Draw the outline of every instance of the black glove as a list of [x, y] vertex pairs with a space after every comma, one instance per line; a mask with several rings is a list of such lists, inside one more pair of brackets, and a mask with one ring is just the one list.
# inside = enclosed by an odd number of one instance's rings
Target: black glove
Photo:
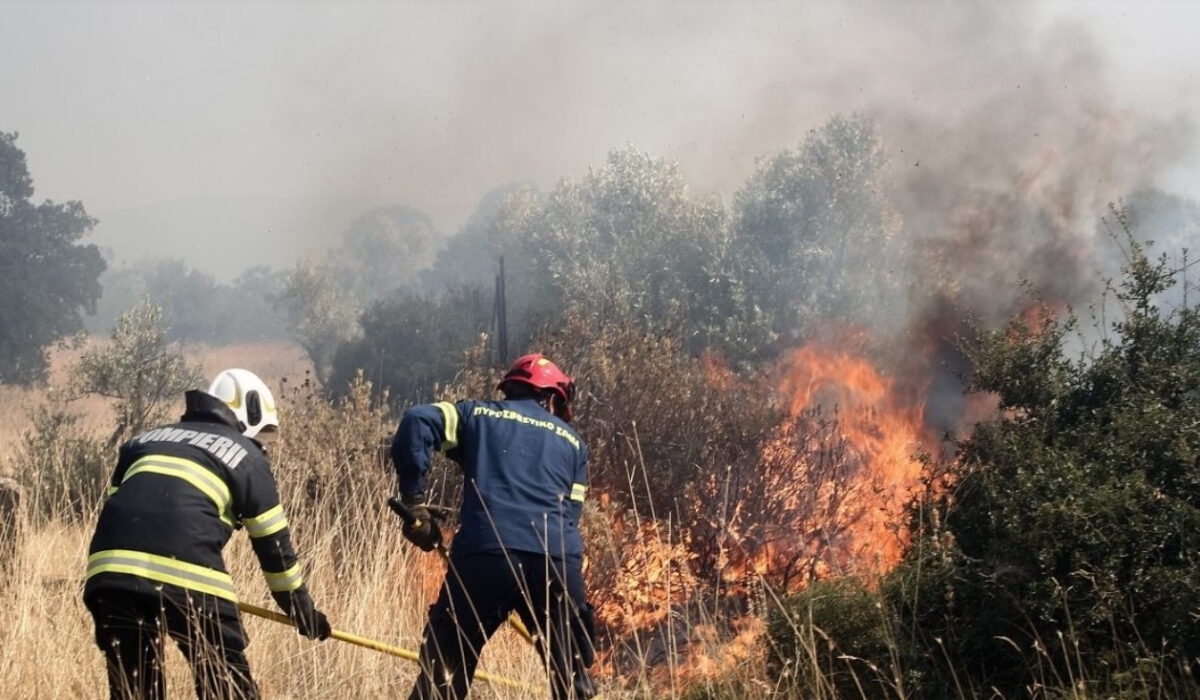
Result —
[[273, 594], [277, 602], [293, 621], [300, 634], [308, 639], [322, 641], [328, 638], [332, 632], [331, 627], [325, 615], [316, 608], [311, 597], [303, 586], [302, 587], [289, 593], [283, 593]]
[[404, 519], [402, 530], [403, 536], [426, 553], [440, 546], [442, 542], [442, 534], [435, 516], [424, 501], [423, 494], [403, 495], [402, 501], [410, 516]]

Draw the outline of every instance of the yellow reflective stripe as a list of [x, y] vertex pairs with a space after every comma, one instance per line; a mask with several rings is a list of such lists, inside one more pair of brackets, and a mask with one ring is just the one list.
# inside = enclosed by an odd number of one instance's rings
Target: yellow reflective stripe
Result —
[[236, 602], [237, 596], [231, 577], [224, 572], [171, 558], [132, 550], [105, 550], [89, 555], [86, 579], [101, 573], [124, 573], [216, 596]]
[[572, 500], [582, 502], [584, 501], [587, 489], [587, 485], [576, 483], [572, 485], [572, 490], [570, 498]]
[[303, 583], [299, 563], [283, 572], [268, 572], [264, 571], [264, 576], [269, 588], [273, 592], [288, 592], [298, 589]]
[[138, 460], [126, 474], [123, 481], [127, 480], [143, 463], [175, 466], [192, 473], [207, 483], [213, 489], [221, 495], [213, 500], [228, 503], [231, 499], [229, 488], [222, 479], [205, 467], [191, 460], [163, 455], [149, 455]]
[[191, 484], [210, 498], [217, 507], [221, 519], [233, 528], [233, 522], [230, 512], [231, 495], [228, 487], [217, 475], [200, 465], [189, 460], [159, 455], [151, 455], [139, 459], [125, 474], [122, 483], [126, 482], [133, 476], [140, 473], [155, 473], [180, 478]]
[[277, 505], [257, 516], [250, 518], [243, 519], [243, 524], [246, 528], [248, 535], [252, 538], [260, 538], [274, 534], [288, 526], [288, 521], [281, 505]]
[[454, 404], [447, 402], [439, 402], [434, 404], [442, 412], [445, 424], [444, 435], [442, 442], [441, 451], [445, 452], [450, 450], [457, 446], [458, 421], [457, 409]]

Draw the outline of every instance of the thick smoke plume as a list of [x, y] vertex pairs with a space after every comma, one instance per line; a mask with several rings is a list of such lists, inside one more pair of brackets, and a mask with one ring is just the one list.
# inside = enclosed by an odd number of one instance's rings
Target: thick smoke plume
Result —
[[1113, 269], [1108, 260], [1121, 254], [1097, 224], [1109, 204], [1156, 183], [1161, 172], [1183, 154], [1192, 134], [1188, 122], [1140, 114], [1122, 105], [1123, 100], [1107, 78], [1106, 64], [1081, 28], [1061, 27], [1035, 43], [1016, 25], [993, 21], [994, 14], [979, 7], [973, 20], [963, 25], [976, 31], [962, 36], [965, 56], [967, 42], [1007, 47], [1005, 63], [978, 75], [975, 90], [943, 95], [944, 104], [935, 117], [880, 108], [881, 119], [903, 149], [898, 158], [900, 185], [897, 203], [904, 215], [906, 233], [920, 249], [915, 271], [927, 285], [991, 322], [1013, 313], [1018, 282], [1026, 280], [1052, 303], [1077, 306], [1090, 300], [1099, 290], [1099, 272]]
[[[467, 35], [474, 50], [460, 56], [458, 78], [450, 83], [455, 115], [477, 114], [483, 125], [461, 130], [464, 141], [442, 151], [461, 159], [484, 158], [470, 174], [478, 187], [500, 183], [492, 168], [513, 168], [545, 185], [601, 160], [603, 151], [629, 141], [654, 153], [677, 159], [696, 188], [730, 195], [740, 187], [758, 159], [795, 146], [832, 115], [862, 112], [876, 119], [892, 162], [894, 189], [888, 193], [904, 219], [903, 234], [918, 251], [917, 263], [906, 270], [920, 291], [909, 311], [916, 327], [932, 328], [930, 316], [968, 311], [995, 322], [1018, 310], [1021, 279], [1062, 306], [1083, 304], [1099, 290], [1099, 275], [1120, 252], [1096, 228], [1108, 203], [1159, 182], [1161, 172], [1191, 152], [1192, 127], [1187, 115], [1145, 113], [1120, 91], [1104, 51], [1088, 26], [1053, 20], [1043, 4], [935, 0], [921, 3], [855, 2], [832, 6], [788, 3], [700, 4], [556, 5], [552, 11], [498, 9]], [[506, 106], [496, 109], [497, 86], [505, 86]]]
[[[620, 5], [619, 10], [562, 6], [515, 23], [502, 11], [475, 37], [483, 51], [464, 55], [462, 77], [454, 83], [461, 112], [494, 115], [504, 134], [538, 135], [536, 144], [504, 143], [505, 163], [522, 163], [524, 152], [538, 155], [534, 175], [579, 173], [574, 157], [590, 149], [590, 159], [625, 140], [677, 160], [696, 187], [729, 196], [741, 187], [758, 159], [797, 145], [834, 114], [866, 113], [877, 123], [890, 160], [889, 197], [902, 219], [897, 257], [886, 266], [904, 279], [908, 300], [876, 335], [890, 335], [898, 325], [907, 331], [894, 363], [914, 390], [927, 393], [927, 421], [933, 429], [963, 428], [962, 381], [970, 368], [956, 346], [957, 337], [969, 334], [968, 317], [990, 327], [1023, 310], [1030, 288], [1057, 310], [1086, 307], [1120, 265], [1121, 249], [1098, 224], [1109, 203], [1159, 183], [1161, 173], [1192, 151], [1192, 125], [1187, 115], [1149, 113], [1120, 90], [1105, 52], [1088, 26], [1048, 19], [1043, 4], [937, 1], [917, 3], [860, 2], [825, 5], [783, 3]], [[470, 151], [489, 152], [499, 134], [471, 129]], [[491, 86], [504, 84], [512, 99], [503, 110], [489, 111]]]
[[911, 258], [895, 263], [909, 279], [908, 344], [901, 346], [924, 367], [919, 372], [928, 384], [927, 420], [932, 429], [961, 428], [964, 422], [961, 377], [970, 370], [956, 346], [957, 338], [969, 334], [967, 319], [991, 327], [1024, 310], [1031, 289], [1056, 310], [1079, 309], [1096, 300], [1106, 279], [1118, 271], [1124, 253], [1100, 221], [1110, 204], [1158, 184], [1162, 173], [1191, 151], [1193, 130], [1188, 116], [1139, 112], [1114, 85], [1106, 59], [1084, 27], [1063, 24], [1033, 31], [1033, 5], [941, 2], [922, 5], [919, 12], [894, 14], [877, 4], [873, 9], [889, 17], [886, 45], [900, 48], [920, 39], [926, 48], [908, 54], [884, 52], [887, 59], [878, 63], [879, 76], [846, 76], [875, 92], [864, 108], [879, 124], [892, 160], [894, 190], [889, 193], [902, 218], [904, 246]]

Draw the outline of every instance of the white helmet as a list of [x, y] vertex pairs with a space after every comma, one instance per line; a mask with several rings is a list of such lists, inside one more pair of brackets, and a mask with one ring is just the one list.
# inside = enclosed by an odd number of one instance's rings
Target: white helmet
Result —
[[214, 379], [207, 392], [227, 405], [234, 413], [243, 426], [242, 433], [247, 437], [253, 438], [266, 428], [269, 432], [278, 430], [279, 423], [276, 405], [272, 393], [263, 381], [256, 374], [244, 369], [234, 368], [223, 371]]

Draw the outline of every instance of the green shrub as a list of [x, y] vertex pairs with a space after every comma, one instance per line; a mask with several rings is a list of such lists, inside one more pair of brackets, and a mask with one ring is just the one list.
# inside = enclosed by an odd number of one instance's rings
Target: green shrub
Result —
[[38, 408], [31, 417], [31, 427], [24, 432], [15, 468], [28, 492], [33, 512], [43, 517], [77, 517], [89, 513], [102, 499], [116, 456], [116, 445], [166, 418], [185, 390], [200, 384], [199, 368], [188, 363], [177, 346], [166, 342], [161, 308], [146, 299], [119, 317], [107, 345], [89, 348], [72, 368], [69, 391], [50, 394], [51, 401], [68, 400], [94, 394], [110, 399], [117, 418], [117, 428], [105, 439], [80, 425], [80, 416], [61, 408]]
[[919, 519], [915, 544], [893, 580], [892, 603], [902, 611], [902, 625], [930, 658], [947, 660], [940, 673], [952, 672], [969, 692], [981, 689], [1011, 697], [1035, 687], [1086, 690], [1087, 694], [1135, 697], [1159, 692], [1171, 697], [1196, 696], [1192, 670], [1200, 656], [1200, 428], [1200, 312], [1195, 308], [1159, 309], [1158, 302], [1176, 276], [1161, 260], [1156, 264], [1130, 239], [1130, 263], [1115, 296], [1123, 307], [1090, 356], [1072, 361], [1064, 348], [1074, 320], [1049, 321], [1039, 327], [1018, 319], [1003, 329], [984, 333], [969, 351], [976, 370], [971, 388], [996, 394], [1001, 412], [962, 442], [951, 475], [954, 487], [933, 497], [922, 512], [940, 517]]
[[333, 359], [328, 385], [334, 395], [343, 395], [356, 374], [362, 373], [380, 389], [388, 391], [396, 403], [426, 401], [432, 398], [435, 385], [451, 381], [462, 365], [464, 354], [479, 338], [491, 322], [492, 296], [474, 288], [447, 289], [441, 296], [429, 298], [408, 294], [400, 294], [374, 302], [361, 314], [362, 337], [340, 344]]
[[880, 595], [859, 580], [850, 577], [814, 583], [808, 588], [781, 601], [768, 615], [768, 670], [777, 685], [793, 688], [797, 696], [826, 697], [882, 698], [895, 696], [893, 620]]
[[111, 399], [117, 418], [117, 426], [110, 438], [110, 444], [115, 446], [148, 428], [165, 420], [186, 390], [200, 386], [203, 380], [199, 366], [189, 364], [177, 343], [167, 343], [162, 308], [145, 297], [134, 307], [119, 317], [112, 331], [109, 345], [89, 348], [72, 369], [72, 392], [78, 396], [94, 394]]
[[101, 501], [115, 455], [102, 436], [89, 432], [80, 425], [80, 416], [61, 410], [38, 408], [31, 417], [31, 426], [24, 432], [13, 463], [14, 471], [25, 492], [25, 498], [30, 505], [28, 512], [35, 517], [46, 519], [61, 517], [76, 519], [88, 514]]

